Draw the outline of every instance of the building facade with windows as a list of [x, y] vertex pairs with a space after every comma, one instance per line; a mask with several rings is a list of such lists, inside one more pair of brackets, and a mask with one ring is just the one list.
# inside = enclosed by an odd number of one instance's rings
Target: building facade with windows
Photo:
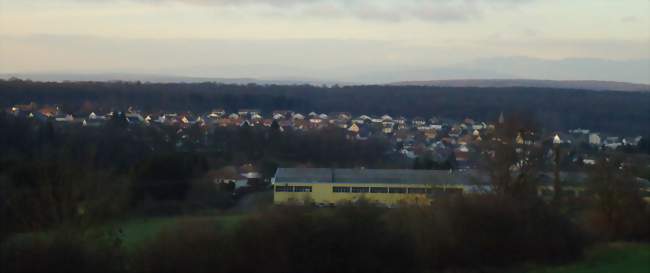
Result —
[[333, 205], [342, 202], [352, 202], [362, 199], [383, 204], [389, 206], [393, 206], [404, 202], [408, 203], [427, 204], [437, 196], [445, 196], [480, 191], [487, 187], [485, 179], [481, 180], [474, 172], [456, 172], [429, 170], [395, 170], [373, 169], [339, 169], [317, 168], [279, 168], [272, 180], [274, 187], [274, 203], [278, 204], [287, 203], [307, 203], [324, 206]]

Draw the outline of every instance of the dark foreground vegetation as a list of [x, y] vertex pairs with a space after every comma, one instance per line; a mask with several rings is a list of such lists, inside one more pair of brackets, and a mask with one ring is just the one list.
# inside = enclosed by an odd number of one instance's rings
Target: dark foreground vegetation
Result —
[[586, 247], [599, 241], [597, 235], [586, 231], [581, 223], [576, 223], [544, 202], [538, 201], [523, 202], [512, 198], [486, 195], [437, 200], [432, 206], [418, 207], [407, 206], [396, 209], [381, 208], [361, 201], [355, 204], [341, 204], [335, 208], [320, 209], [300, 206], [276, 206], [250, 214], [233, 225], [225, 225], [217, 219], [198, 218], [181, 221], [164, 229], [155, 236], [131, 249], [125, 248], [118, 229], [104, 229], [100, 232], [74, 228], [67, 226], [53, 230], [46, 235], [19, 236], [5, 242], [2, 247], [2, 272], [269, 272], [502, 272], [506, 271], [519, 272], [531, 264], [559, 266], [583, 257]]
[[590, 247], [585, 253], [585, 257], [578, 262], [566, 265], [546, 266], [535, 266], [529, 271], [533, 273], [598, 273], [621, 272], [647, 272], [649, 268], [650, 254], [650, 244], [622, 242], [611, 242], [609, 243], [597, 244]]
[[275, 129], [242, 127], [232, 128], [218, 128], [209, 137], [197, 126], [186, 128], [188, 138], [180, 138], [175, 128], [130, 127], [117, 120], [111, 120], [104, 126], [96, 128], [83, 128], [79, 125], [59, 127], [52, 123], [18, 118], [0, 112], [0, 213], [3, 219], [0, 223], [0, 239], [14, 232], [36, 231], [64, 224], [92, 225], [135, 212], [146, 215], [168, 215], [203, 209], [224, 209], [233, 205], [232, 191], [216, 189], [211, 178], [206, 176], [208, 171], [226, 166], [252, 163], [258, 166], [264, 178], [270, 178], [279, 164], [287, 166], [301, 164], [328, 167], [352, 167], [362, 163], [368, 166], [382, 166], [389, 163], [385, 155], [388, 146], [380, 140], [348, 141], [341, 130], [310, 132], [288, 132], [281, 134]]
[[114, 109], [126, 109], [131, 106], [147, 111], [185, 111], [204, 112], [220, 107], [232, 112], [244, 108], [256, 108], [268, 113], [274, 110], [290, 110], [306, 113], [313, 111], [326, 113], [339, 111], [350, 112], [355, 115], [384, 115], [415, 117], [447, 117], [461, 120], [468, 117], [479, 120], [496, 120], [500, 112], [521, 112], [533, 115], [547, 128], [562, 130], [577, 128], [588, 128], [597, 131], [625, 134], [648, 134], [650, 129], [646, 125], [650, 117], [650, 93], [639, 92], [589, 91], [540, 88], [464, 88], [404, 86], [362, 86], [328, 87], [284, 85], [235, 85], [211, 83], [165, 84], [130, 82], [78, 82], [50, 83], [15, 80], [0, 80], [0, 106], [7, 107], [17, 104], [27, 104], [33, 101], [41, 105], [50, 104], [61, 105], [67, 113], [80, 113], [90, 106], [107, 111]]
[[542, 200], [536, 192], [538, 172], [549, 170], [543, 162], [544, 146], [523, 146], [510, 141], [523, 132], [528, 137], [536, 137], [529, 125], [507, 122], [485, 138], [485, 148], [484, 170], [494, 189], [488, 193], [435, 200], [431, 206], [405, 206], [388, 210], [362, 201], [352, 204], [340, 204], [334, 208], [315, 208], [291, 205], [266, 207], [245, 215], [234, 224], [226, 224], [217, 218], [205, 217], [180, 221], [136, 245], [125, 241], [124, 231], [118, 223], [127, 219], [164, 215], [176, 216], [205, 210], [224, 211], [233, 205], [232, 191], [219, 188], [206, 176], [207, 170], [252, 162], [258, 166], [265, 177], [270, 177], [277, 166], [306, 165], [320, 167], [393, 166], [382, 139], [362, 142], [347, 140], [340, 130], [278, 133], [274, 128], [223, 128], [208, 137], [196, 127], [185, 127], [187, 138], [180, 138], [173, 128], [127, 126], [124, 120], [112, 119], [99, 128], [63, 127], [0, 113], [0, 272], [485, 272], [515, 271], [529, 264], [560, 265], [580, 259], [591, 244], [612, 241], [650, 241], [650, 207], [643, 201], [636, 173], [645, 172], [626, 154], [606, 153], [588, 173], [585, 196], [573, 199]]
[[16, 240], [3, 246], [3, 270], [23, 272], [40, 271], [94, 271], [98, 269], [115, 272], [440, 272], [451, 269], [472, 272], [494, 271], [526, 262], [557, 263], [570, 261], [581, 256], [585, 240], [576, 226], [542, 202], [522, 203], [511, 199], [486, 196], [480, 198], [443, 200], [430, 207], [406, 207], [390, 210], [365, 204], [345, 205], [329, 209], [316, 209], [294, 206], [277, 207], [261, 211], [243, 219], [235, 228], [225, 229], [216, 222], [206, 220], [182, 222], [163, 231], [158, 236], [131, 252], [126, 252], [115, 234], [107, 233], [93, 236], [80, 231], [67, 229], [54, 233], [51, 237]]

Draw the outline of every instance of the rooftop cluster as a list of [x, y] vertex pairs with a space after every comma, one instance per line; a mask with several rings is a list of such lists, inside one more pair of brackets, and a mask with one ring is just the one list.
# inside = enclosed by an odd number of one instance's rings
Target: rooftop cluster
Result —
[[[213, 132], [215, 128], [258, 127], [275, 128], [282, 132], [287, 130], [300, 131], [313, 131], [334, 128], [345, 130], [347, 139], [361, 141], [371, 138], [382, 138], [392, 143], [394, 152], [410, 159], [427, 157], [438, 164], [453, 164], [452, 168], [473, 168], [472, 158], [475, 148], [491, 130], [495, 129], [495, 124], [504, 122], [503, 112], [495, 123], [468, 118], [460, 120], [438, 117], [413, 117], [409, 118], [399, 115], [370, 115], [366, 114], [354, 115], [349, 112], [320, 113], [316, 112], [302, 113], [289, 110], [276, 110], [266, 114], [257, 109], [241, 109], [229, 112], [224, 109], [216, 109], [203, 113], [196, 113], [191, 111], [173, 112], [160, 110], [147, 112], [130, 107], [125, 111], [104, 111], [88, 109], [84, 112], [69, 113], [56, 106], [40, 106], [34, 103], [23, 105], [16, 105], [6, 110], [9, 114], [42, 121], [52, 121], [62, 125], [74, 125], [86, 127], [98, 127], [112, 120], [119, 119], [129, 126], [153, 126], [176, 127], [179, 134], [184, 134], [184, 129], [197, 126], [206, 134]], [[593, 147], [615, 149], [627, 145], [636, 145], [641, 140], [640, 136], [624, 138], [619, 136], [601, 134], [585, 129], [574, 129], [567, 132], [550, 132], [542, 138], [556, 144], [571, 145], [586, 143]], [[577, 159], [586, 164], [594, 164], [589, 155], [583, 155]], [[534, 144], [520, 135], [514, 140], [521, 144]]]

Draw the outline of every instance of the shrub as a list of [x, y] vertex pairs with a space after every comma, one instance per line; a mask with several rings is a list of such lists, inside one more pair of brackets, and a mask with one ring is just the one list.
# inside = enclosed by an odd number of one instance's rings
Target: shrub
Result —
[[227, 272], [221, 270], [225, 264], [223, 258], [230, 251], [226, 244], [225, 236], [220, 233], [214, 220], [201, 219], [190, 219], [184, 220], [169, 228], [165, 229], [153, 240], [146, 243], [137, 249], [131, 262], [133, 272]]
[[355, 205], [346, 205], [331, 209], [314, 209], [290, 206], [277, 208], [255, 216], [242, 223], [234, 238], [236, 248], [233, 269], [241, 272], [408, 272], [414, 265], [412, 247], [389, 231], [383, 220], [386, 209], [361, 204]]
[[490, 268], [502, 268], [526, 262], [567, 262], [582, 255], [583, 240], [579, 230], [570, 221], [542, 202], [522, 202], [518, 200], [490, 195], [463, 197], [438, 201], [430, 207], [407, 207], [391, 211], [388, 215], [388, 223], [392, 230], [413, 243], [416, 250], [421, 271], [439, 271], [456, 269], [485, 271]]
[[136, 263], [138, 271], [187, 272], [360, 272], [436, 272], [454, 270], [485, 272], [493, 268], [502, 268], [529, 262], [550, 263], [570, 261], [582, 255], [583, 241], [578, 229], [570, 221], [542, 202], [526, 202], [494, 196], [478, 196], [437, 202], [433, 206], [409, 207], [386, 209], [364, 203], [341, 205], [337, 207], [317, 209], [300, 206], [278, 206], [255, 214], [242, 221], [235, 230], [226, 233], [215, 228], [213, 224], [202, 222], [184, 222], [169, 230], [141, 249]]
[[0, 249], [1, 272], [125, 272], [124, 256], [118, 241], [106, 234], [97, 237], [89, 236], [83, 236], [76, 232], [56, 232], [48, 237], [36, 235], [26, 235], [15, 237], [4, 243]]
[[590, 174], [589, 180], [587, 184], [591, 203], [591, 207], [587, 210], [584, 225], [587, 230], [597, 239], [614, 240], [650, 240], [650, 208], [642, 198], [639, 182], [630, 171], [629, 165], [620, 158], [613, 157], [605, 160], [600, 160]]
[[625, 210], [619, 221], [613, 222], [606, 212], [600, 209], [592, 207], [586, 210], [581, 223], [593, 240], [609, 240], [650, 241], [650, 206], [646, 205], [645, 207], [638, 207], [634, 209]]

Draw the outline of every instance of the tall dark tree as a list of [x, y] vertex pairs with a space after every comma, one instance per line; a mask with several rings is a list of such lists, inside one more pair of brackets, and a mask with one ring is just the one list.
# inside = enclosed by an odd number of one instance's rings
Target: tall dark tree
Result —
[[593, 205], [590, 217], [590, 229], [594, 229], [603, 236], [610, 239], [650, 239], [648, 231], [650, 227], [650, 209], [641, 196], [639, 181], [632, 174], [628, 164], [619, 156], [609, 156], [599, 160], [595, 167], [591, 169], [587, 186], [588, 192], [592, 194], [591, 198]]
[[490, 178], [493, 189], [497, 194], [505, 195], [524, 199], [536, 196], [539, 172], [541, 166], [543, 151], [538, 136], [540, 135], [537, 123], [532, 119], [522, 119], [523, 115], [508, 116], [503, 123], [498, 123], [495, 129], [487, 135], [482, 142], [481, 149], [482, 157], [482, 168]]

